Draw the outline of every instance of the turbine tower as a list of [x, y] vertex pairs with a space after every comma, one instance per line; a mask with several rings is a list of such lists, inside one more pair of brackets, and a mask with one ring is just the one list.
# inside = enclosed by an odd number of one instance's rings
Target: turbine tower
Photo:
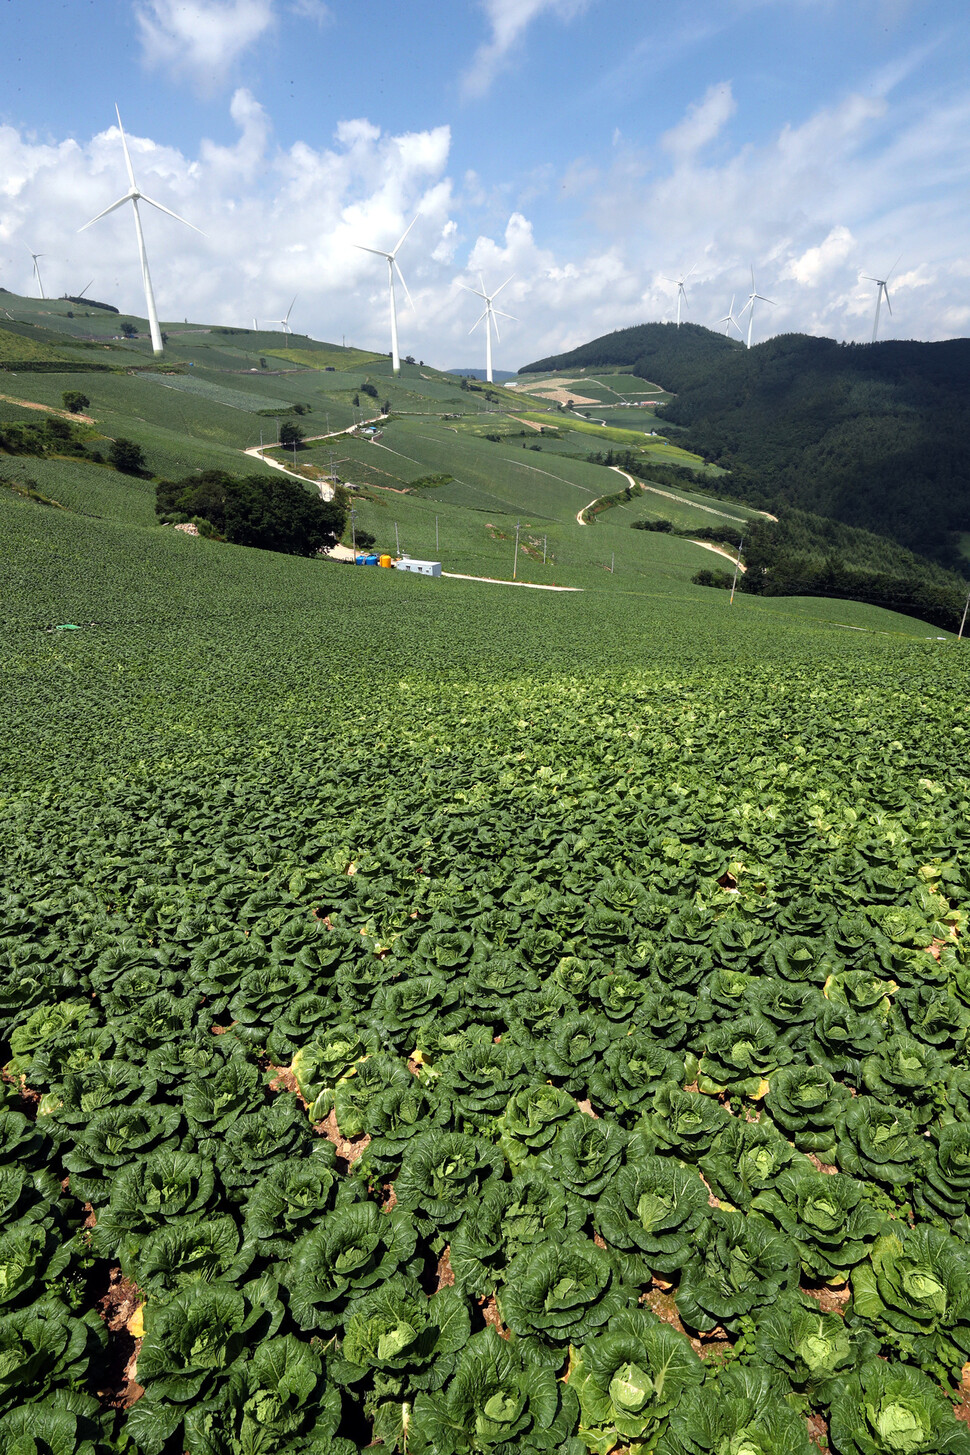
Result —
[[486, 382], [493, 383], [491, 330], [494, 326], [496, 338], [500, 340], [500, 335], [496, 315], [514, 320], [514, 316], [493, 308], [493, 300], [515, 276], [514, 273], [490, 295], [486, 291], [483, 277], [480, 273], [481, 291], [472, 289], [463, 284], [459, 286], [484, 300], [486, 307], [469, 332], [472, 333], [484, 319], [486, 331]]
[[739, 336], [743, 339], [744, 335], [739, 323], [733, 312], [736, 295], [733, 294], [728, 314], [725, 317], [718, 321], [718, 325], [726, 325], [725, 332], [726, 336], [730, 336], [730, 330], [732, 325], [737, 329]]
[[743, 316], [744, 312], [748, 310], [749, 316], [746, 345], [750, 349], [752, 342], [754, 307], [755, 301], [762, 301], [774, 306], [774, 301], [766, 298], [762, 295], [757, 294], [756, 289], [753, 266], [751, 270], [751, 292], [739, 316]]
[[397, 254], [417, 220], [417, 214], [392, 251], [387, 252], [358, 244], [354, 245], [360, 249], [384, 258], [387, 262], [388, 270], [392, 355], [392, 370], [395, 376], [400, 373], [400, 366], [394, 281], [394, 273], [396, 269], [409, 303], [414, 308], [405, 280], [396, 259]]
[[696, 269], [696, 263], [688, 272], [680, 278], [675, 280], [664, 275], [666, 281], [673, 283], [677, 286], [678, 291], [677, 298], [677, 317], [676, 324], [679, 329], [681, 322], [681, 310], [682, 302], [685, 306], [688, 302], [685, 286], [686, 282], [691, 276]]
[[877, 286], [877, 295], [872, 338], [871, 342], [876, 343], [878, 336], [881, 304], [884, 296], [891, 317], [892, 311], [888, 291], [888, 282], [899, 263], [900, 259], [898, 258], [884, 279], [876, 278], [869, 275], [863, 275], [865, 280], [875, 282]]
[[135, 180], [127, 142], [120, 119], [120, 113], [116, 104], [116, 112], [130, 185], [128, 192], [85, 224], [79, 231], [83, 231], [110, 213], [130, 202], [132, 206], [153, 351], [157, 357], [163, 353], [163, 346], [149, 269], [146, 249], [138, 205], [139, 201], [143, 201], [196, 231], [202, 232], [192, 224], [140, 191]]
[[284, 335], [292, 333], [289, 323], [289, 318], [298, 295], [295, 295], [284, 318], [280, 320], [265, 321], [271, 325], [275, 324], [280, 327]]
[[38, 263], [38, 259], [47, 255], [38, 253], [34, 254], [28, 247], [27, 249], [33, 261], [33, 270], [39, 291], [39, 295], [42, 300], [46, 300], [46, 295], [44, 290]]

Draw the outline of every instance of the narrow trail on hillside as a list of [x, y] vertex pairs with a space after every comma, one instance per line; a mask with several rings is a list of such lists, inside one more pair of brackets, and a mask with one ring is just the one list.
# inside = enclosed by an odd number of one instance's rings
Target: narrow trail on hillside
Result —
[[691, 539], [691, 543], [702, 547], [718, 554], [737, 566], [741, 574], [745, 574], [747, 569], [745, 565], [734, 555], [728, 550], [709, 542]]

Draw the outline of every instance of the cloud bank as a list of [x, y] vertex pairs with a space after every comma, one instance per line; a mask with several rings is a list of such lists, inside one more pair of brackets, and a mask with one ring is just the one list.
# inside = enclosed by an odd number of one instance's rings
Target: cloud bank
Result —
[[[755, 338], [790, 329], [865, 340], [870, 334], [876, 291], [865, 275], [882, 276], [901, 257], [890, 286], [894, 315], [883, 313], [881, 336], [942, 338], [969, 327], [967, 190], [951, 184], [970, 161], [970, 99], [892, 109], [886, 96], [850, 95], [756, 146], [728, 142], [734, 97], [728, 81], [699, 95], [656, 147], [632, 148], [621, 140], [596, 167], [576, 158], [560, 175], [527, 176], [497, 199], [472, 175], [453, 177], [448, 126], [389, 134], [364, 117], [342, 121], [326, 145], [277, 145], [271, 119], [252, 92], [238, 88], [229, 104], [237, 138], [228, 146], [204, 140], [193, 157], [135, 134], [129, 138], [136, 175], [145, 191], [204, 230], [204, 238], [155, 213], [145, 212], [145, 227], [162, 318], [241, 325], [282, 316], [295, 293], [294, 329], [322, 338], [388, 349], [385, 266], [353, 244], [390, 248], [419, 214], [399, 257], [416, 307], [400, 314], [402, 349], [445, 367], [475, 362], [480, 341], [468, 338], [477, 305], [456, 283], [493, 287], [515, 273], [501, 300], [516, 321], [503, 321], [498, 363], [507, 368], [635, 322], [676, 317], [676, 290], [666, 281], [693, 266], [686, 319], [717, 327], [735, 295], [737, 311], [748, 294], [753, 264], [759, 290], [777, 305], [757, 311]], [[30, 251], [43, 252], [47, 291], [75, 293], [93, 277], [92, 295], [135, 313], [144, 308], [128, 210], [113, 214], [79, 236], [75, 230], [126, 189], [118, 128], [84, 139], [41, 142], [8, 126], [0, 128], [0, 281], [14, 292], [32, 292]]]

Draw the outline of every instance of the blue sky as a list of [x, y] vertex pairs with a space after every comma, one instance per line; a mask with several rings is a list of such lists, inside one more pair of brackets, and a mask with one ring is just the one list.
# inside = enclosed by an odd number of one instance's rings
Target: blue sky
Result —
[[76, 291], [94, 275], [93, 296], [143, 311], [128, 209], [78, 235], [76, 229], [126, 189], [113, 106], [118, 101], [142, 189], [204, 230], [203, 237], [149, 212], [146, 231], [161, 315], [227, 323], [281, 317], [294, 293], [293, 326], [314, 336], [388, 348], [384, 266], [352, 245], [392, 246], [416, 212], [420, 217], [399, 258], [416, 307], [400, 310], [401, 348], [443, 366], [478, 362], [482, 341], [468, 338], [476, 305], [457, 283], [497, 285], [512, 272], [496, 365], [506, 368], [632, 322], [675, 317], [677, 276], [691, 268], [685, 317], [714, 326], [748, 297], [752, 264], [760, 294], [754, 337], [795, 329], [860, 340], [870, 336], [876, 288], [861, 275], [893, 272], [880, 335], [932, 339], [970, 333], [968, 25], [954, 0], [713, 0], [649, 5], [640, 0], [440, 0], [421, 3], [264, 0], [0, 0], [0, 32], [7, 83], [0, 99], [0, 283], [15, 292], [33, 291], [29, 251], [39, 251], [48, 292]]

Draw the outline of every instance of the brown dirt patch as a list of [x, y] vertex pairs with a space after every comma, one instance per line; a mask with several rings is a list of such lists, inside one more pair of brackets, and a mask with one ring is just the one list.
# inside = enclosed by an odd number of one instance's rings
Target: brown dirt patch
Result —
[[397, 1205], [397, 1198], [396, 1189], [393, 1184], [384, 1184], [384, 1196], [381, 1207], [382, 1213], [390, 1213]]
[[92, 425], [96, 423], [93, 417], [82, 413], [75, 414], [65, 410], [35, 402], [23, 400], [12, 396], [0, 394], [0, 400], [25, 408], [44, 412], [66, 420], [86, 423]]
[[271, 1064], [268, 1069], [276, 1073], [269, 1083], [269, 1090], [275, 1093], [283, 1091], [294, 1095], [306, 1109], [307, 1105], [301, 1094], [296, 1076], [291, 1067], [282, 1068]]
[[371, 1137], [365, 1133], [353, 1139], [348, 1139], [340, 1132], [334, 1109], [323, 1121], [314, 1124], [314, 1130], [317, 1134], [325, 1136], [336, 1148], [336, 1162], [339, 1170], [346, 1173], [361, 1157], [371, 1141]]
[[508, 1340], [510, 1336], [509, 1330], [503, 1324], [495, 1296], [494, 1295], [479, 1301], [483, 1319], [486, 1324], [494, 1328], [502, 1339]]
[[587, 1098], [576, 1102], [577, 1107], [580, 1112], [589, 1116], [593, 1119], [600, 1119], [599, 1114], [595, 1112], [591, 1105], [591, 1101]]
[[806, 1424], [810, 1441], [818, 1448], [824, 1450], [829, 1451], [828, 1423], [820, 1413], [815, 1412], [806, 1416]]
[[107, 1327], [109, 1336], [103, 1376], [97, 1394], [104, 1408], [125, 1410], [134, 1404], [145, 1391], [136, 1379], [136, 1365], [142, 1339], [133, 1335], [129, 1326], [143, 1307], [144, 1298], [137, 1286], [123, 1277], [119, 1266], [109, 1271], [107, 1292], [97, 1301], [99, 1315]]
[[958, 1420], [970, 1425], [970, 1361], [963, 1366], [961, 1382], [958, 1391], [960, 1395], [960, 1402], [954, 1406], [954, 1414]]
[[683, 1334], [687, 1332], [682, 1322], [674, 1299], [668, 1291], [672, 1285], [659, 1286], [655, 1278], [652, 1286], [642, 1294], [640, 1300], [641, 1305], [650, 1309], [659, 1319]]
[[807, 1153], [808, 1159], [817, 1170], [826, 1175], [832, 1175], [838, 1173], [838, 1167], [822, 1163], [814, 1153]]
[[454, 1286], [455, 1282], [455, 1275], [450, 1262], [450, 1244], [443, 1251], [438, 1261], [437, 1272], [437, 1292], [444, 1288]]
[[835, 1289], [823, 1284], [817, 1285], [801, 1285], [800, 1291], [818, 1303], [822, 1313], [836, 1313], [844, 1316], [845, 1308], [851, 1296], [851, 1289], [847, 1283]]
[[40, 1093], [28, 1087], [24, 1075], [16, 1076], [4, 1069], [0, 1076], [4, 1082], [16, 1088], [20, 1111], [31, 1120], [35, 1120], [40, 1099]]

